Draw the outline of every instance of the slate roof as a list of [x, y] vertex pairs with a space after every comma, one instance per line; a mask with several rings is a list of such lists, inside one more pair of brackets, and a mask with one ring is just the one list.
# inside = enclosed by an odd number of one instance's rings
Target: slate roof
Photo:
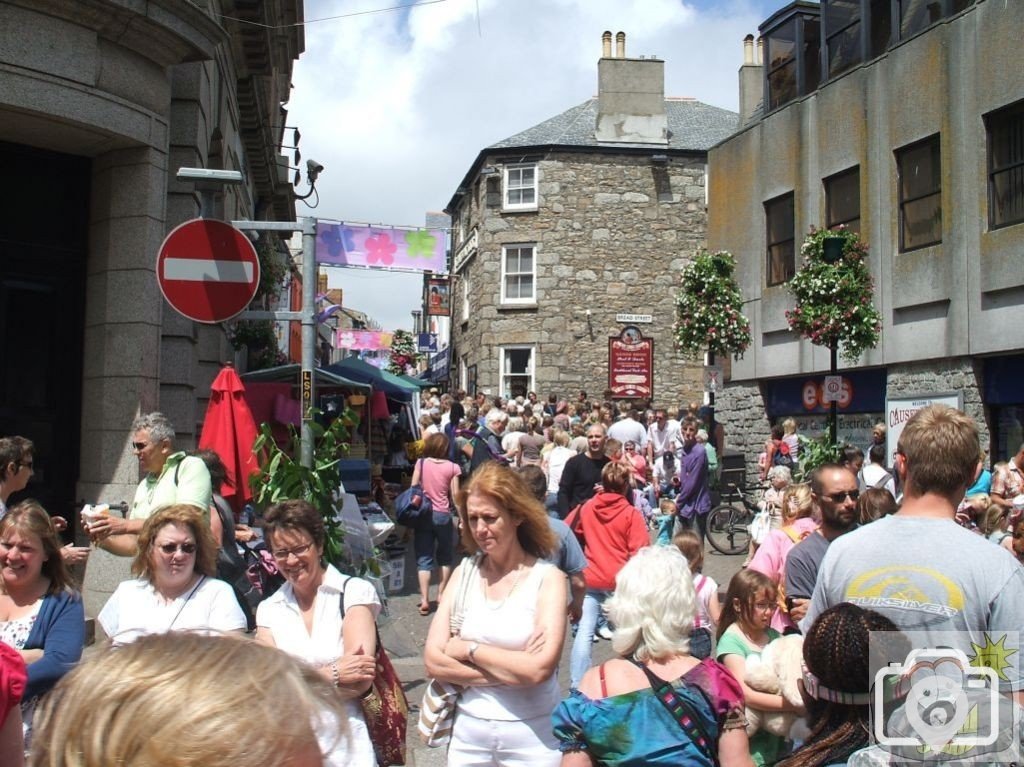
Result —
[[[488, 150], [551, 145], [602, 148], [634, 148], [651, 149], [658, 145], [598, 142], [594, 135], [597, 118], [598, 100], [593, 98], [556, 116], [490, 146]], [[686, 151], [705, 151], [736, 132], [739, 127], [739, 114], [690, 99], [665, 99], [668, 128], [670, 133], [667, 149]]]

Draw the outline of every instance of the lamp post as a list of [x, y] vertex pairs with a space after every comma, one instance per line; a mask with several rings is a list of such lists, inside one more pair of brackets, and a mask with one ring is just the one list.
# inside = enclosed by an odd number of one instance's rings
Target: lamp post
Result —
[[[843, 237], [830, 236], [822, 239], [822, 260], [834, 268], [842, 260], [845, 241]], [[832, 396], [829, 405], [829, 415], [828, 424], [830, 445], [837, 445], [837, 400]], [[830, 363], [830, 376], [837, 376], [837, 354], [838, 338], [832, 334], [829, 339]]]

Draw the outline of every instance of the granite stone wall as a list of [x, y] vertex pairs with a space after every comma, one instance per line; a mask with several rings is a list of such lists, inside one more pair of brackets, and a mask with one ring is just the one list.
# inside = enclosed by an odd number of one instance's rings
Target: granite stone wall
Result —
[[[536, 354], [535, 387], [541, 397], [551, 392], [566, 395], [582, 389], [598, 398], [608, 385], [608, 338], [623, 329], [614, 317], [620, 313], [652, 315], [653, 323], [637, 325], [645, 336], [654, 338], [654, 403], [671, 407], [702, 396], [701, 361], [686, 361], [674, 348], [672, 329], [680, 271], [705, 244], [706, 215], [703, 160], [671, 159], [666, 170], [652, 164], [650, 157], [593, 152], [549, 155], [538, 163], [539, 203], [536, 212], [504, 212], [487, 206], [482, 183], [463, 203], [472, 205], [466, 231], [478, 230], [478, 251], [457, 273], [455, 300], [461, 300], [461, 280], [468, 277], [471, 286], [469, 320], [460, 324], [457, 308], [453, 332], [456, 355], [477, 368], [477, 388], [493, 393], [500, 393], [500, 345], [533, 345]], [[536, 303], [526, 307], [501, 304], [501, 245], [536, 243]]]

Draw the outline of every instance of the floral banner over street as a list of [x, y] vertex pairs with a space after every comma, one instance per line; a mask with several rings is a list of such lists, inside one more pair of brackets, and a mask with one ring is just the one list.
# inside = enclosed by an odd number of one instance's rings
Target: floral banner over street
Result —
[[347, 266], [424, 271], [442, 273], [446, 272], [446, 240], [444, 230], [409, 230], [348, 224], [332, 224], [318, 221], [315, 253], [318, 264], [330, 266]]
[[391, 350], [394, 334], [390, 331], [367, 331], [338, 328], [335, 339], [335, 348], [350, 350], [365, 350], [370, 351]]

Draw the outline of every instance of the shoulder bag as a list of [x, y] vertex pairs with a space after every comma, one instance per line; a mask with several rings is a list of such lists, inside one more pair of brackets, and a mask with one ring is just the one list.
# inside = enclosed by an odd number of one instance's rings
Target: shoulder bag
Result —
[[426, 520], [432, 519], [433, 508], [430, 499], [424, 492], [422, 487], [424, 467], [424, 462], [421, 458], [419, 462], [420, 482], [412, 485], [398, 496], [395, 501], [396, 521], [400, 524], [407, 527], [416, 527]]
[[[430, 679], [421, 701], [417, 729], [424, 744], [431, 748], [442, 747], [450, 742], [456, 706], [463, 687], [456, 684]], [[451, 611], [450, 630], [452, 636], [459, 634], [463, 620], [467, 594], [473, 580], [474, 571], [479, 567], [480, 554], [465, 561]]]
[[[669, 712], [692, 743], [715, 767], [719, 765], [717, 750], [717, 739], [709, 734], [701, 721], [700, 716], [688, 701], [674, 689], [670, 683], [658, 677], [645, 665], [632, 658], [630, 660], [644, 672], [658, 700]], [[699, 688], [695, 688], [701, 695], [705, 694]], [[687, 690], [694, 686], [687, 684]]]
[[[378, 767], [391, 767], [405, 765], [408, 704], [401, 682], [382, 644], [379, 632], [375, 623], [376, 643], [376, 673], [370, 688], [359, 700], [373, 746]], [[344, 588], [352, 578], [345, 579], [340, 600], [340, 607], [343, 619], [345, 614], [345, 597]]]

